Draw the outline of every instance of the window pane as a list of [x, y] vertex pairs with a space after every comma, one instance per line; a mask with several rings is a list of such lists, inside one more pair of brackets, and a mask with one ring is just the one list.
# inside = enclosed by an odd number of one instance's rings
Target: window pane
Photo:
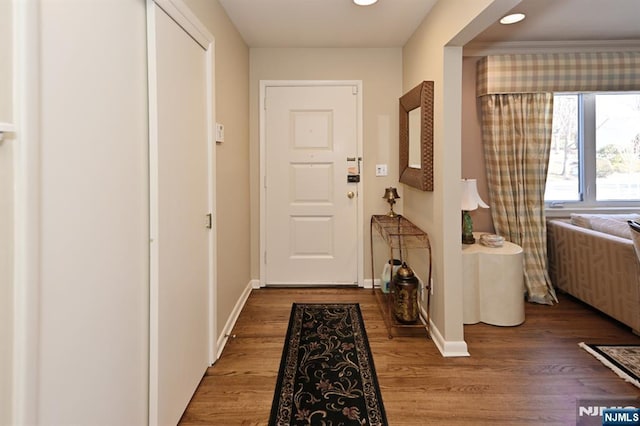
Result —
[[556, 201], [580, 201], [579, 168], [578, 125], [578, 95], [554, 95], [553, 129], [551, 149], [545, 194], [545, 201], [551, 202]]
[[620, 94], [596, 94], [596, 197], [597, 201], [606, 200], [640, 200], [640, 93], [622, 93]]

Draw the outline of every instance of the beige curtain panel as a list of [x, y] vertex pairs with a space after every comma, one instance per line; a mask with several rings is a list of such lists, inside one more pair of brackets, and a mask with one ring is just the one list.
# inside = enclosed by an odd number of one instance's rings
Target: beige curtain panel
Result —
[[544, 195], [550, 149], [553, 111], [553, 93], [521, 94], [489, 95], [482, 97], [482, 132], [492, 217], [496, 233], [524, 248], [524, 276], [529, 301], [544, 304], [553, 304], [557, 298], [547, 271], [547, 241], [544, 208]]
[[544, 211], [544, 195], [551, 139], [554, 92], [623, 91], [640, 90], [640, 52], [584, 52], [578, 53], [499, 55], [482, 58], [477, 64], [477, 92], [482, 104], [482, 133], [493, 222], [497, 233], [523, 247], [525, 279], [529, 301], [548, 304], [558, 302], [547, 272], [546, 226]]

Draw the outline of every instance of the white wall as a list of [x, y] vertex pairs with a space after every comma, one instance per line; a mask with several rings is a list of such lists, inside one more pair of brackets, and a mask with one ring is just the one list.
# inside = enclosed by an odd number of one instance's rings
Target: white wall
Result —
[[144, 0], [75, 1], [41, 0], [41, 198], [41, 226], [39, 375], [36, 414], [41, 424], [143, 425], [147, 419], [148, 323], [148, 243], [146, 21]]
[[[382, 214], [388, 212], [388, 206], [382, 198], [385, 187], [397, 186], [398, 176], [398, 99], [401, 95], [402, 61], [400, 48], [373, 48], [369, 49], [347, 48], [294, 48], [288, 49], [252, 48], [250, 52], [251, 64], [250, 86], [251, 90], [251, 197], [252, 277], [258, 280], [260, 273], [259, 238], [260, 234], [259, 219], [259, 86], [259, 80], [363, 80], [363, 132], [364, 144], [362, 181], [364, 185], [364, 219], [363, 228], [365, 239], [362, 243], [365, 261], [364, 276], [369, 279], [371, 272], [369, 250], [369, 217], [373, 214]], [[388, 177], [375, 177], [375, 164], [388, 164]]]

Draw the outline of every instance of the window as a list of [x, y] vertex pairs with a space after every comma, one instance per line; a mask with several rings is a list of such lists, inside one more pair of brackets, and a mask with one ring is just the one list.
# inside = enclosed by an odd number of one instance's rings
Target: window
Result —
[[573, 205], [577, 207], [595, 207], [640, 206], [640, 93], [632, 92], [618, 93], [556, 94], [554, 98], [553, 135], [545, 195], [545, 201], [552, 207]]

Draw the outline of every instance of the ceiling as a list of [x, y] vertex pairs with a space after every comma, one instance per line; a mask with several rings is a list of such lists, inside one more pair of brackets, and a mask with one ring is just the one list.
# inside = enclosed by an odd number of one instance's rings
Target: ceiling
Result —
[[[380, 0], [377, 4], [367, 7], [357, 6], [348, 0], [220, 0], [221, 4], [250, 47], [402, 47], [438, 0]], [[523, 0], [513, 11], [524, 12], [528, 18], [520, 23], [508, 26], [494, 24], [477, 36], [472, 43], [577, 41], [640, 40], [640, 0]]]
[[376, 5], [365, 7], [356, 5], [350, 0], [218, 0], [250, 47], [398, 47], [403, 46], [419, 25], [437, 0], [380, 0]]
[[524, 42], [579, 41], [640, 40], [640, 0], [524, 0], [510, 12], [522, 12], [527, 16], [524, 21], [511, 25], [494, 24], [477, 36], [474, 42]]

